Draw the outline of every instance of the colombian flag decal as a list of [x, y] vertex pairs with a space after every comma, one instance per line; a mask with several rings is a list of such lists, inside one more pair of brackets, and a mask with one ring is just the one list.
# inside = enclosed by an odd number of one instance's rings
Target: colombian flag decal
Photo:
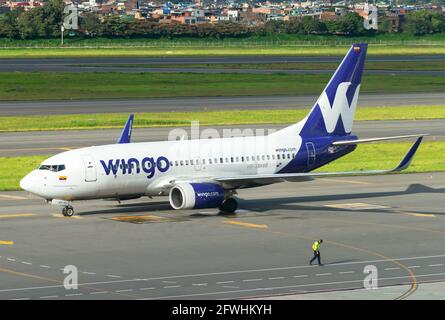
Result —
[[65, 176], [59, 176], [59, 181], [66, 181], [67, 179], [67, 177]]
[[360, 47], [359, 46], [356, 46], [354, 47], [353, 48], [356, 53], [358, 53], [360, 52]]

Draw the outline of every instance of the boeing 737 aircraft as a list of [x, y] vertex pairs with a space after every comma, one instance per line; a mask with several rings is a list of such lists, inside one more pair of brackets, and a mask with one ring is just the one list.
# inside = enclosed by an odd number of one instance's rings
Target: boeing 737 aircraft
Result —
[[[408, 167], [422, 140], [423, 135], [413, 135], [367, 139], [361, 139], [351, 134], [367, 48], [367, 44], [353, 44], [309, 113], [302, 121], [265, 136], [185, 140], [139, 143], [130, 143], [133, 118], [131, 114], [124, 128], [117, 144], [87, 147], [61, 153], [46, 160], [20, 181], [21, 188], [43, 198], [52, 204], [61, 205], [64, 216], [71, 216], [75, 213], [71, 203], [76, 200], [103, 199], [127, 200], [147, 196], [169, 196], [169, 202], [174, 209], [218, 208], [223, 212], [234, 212], [238, 206], [234, 196], [238, 189], [255, 187], [285, 181], [303, 182], [319, 177], [378, 174], [404, 170]], [[377, 141], [403, 138], [417, 137], [415, 142], [395, 169], [352, 172], [311, 172], [355, 150], [358, 144]]]

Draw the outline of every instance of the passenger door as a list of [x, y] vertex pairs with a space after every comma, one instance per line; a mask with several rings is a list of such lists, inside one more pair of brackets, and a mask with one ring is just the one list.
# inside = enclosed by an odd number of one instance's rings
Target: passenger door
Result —
[[82, 156], [83, 160], [85, 169], [85, 181], [88, 182], [92, 182], [97, 181], [97, 174], [96, 169], [93, 158], [89, 155], [84, 155]]
[[314, 145], [312, 142], [307, 142], [306, 145], [308, 160], [308, 166], [313, 166], [315, 163], [316, 157], [316, 153]]

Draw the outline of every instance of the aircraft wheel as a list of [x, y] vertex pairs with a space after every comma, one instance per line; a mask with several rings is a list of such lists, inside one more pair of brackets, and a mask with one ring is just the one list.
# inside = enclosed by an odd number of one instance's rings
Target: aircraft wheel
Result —
[[218, 208], [224, 213], [233, 213], [237, 210], [238, 206], [236, 199], [232, 198], [230, 198], [228, 199], [222, 203], [222, 205]]
[[67, 206], [62, 209], [62, 214], [66, 217], [72, 217], [74, 214], [74, 210], [72, 206]]

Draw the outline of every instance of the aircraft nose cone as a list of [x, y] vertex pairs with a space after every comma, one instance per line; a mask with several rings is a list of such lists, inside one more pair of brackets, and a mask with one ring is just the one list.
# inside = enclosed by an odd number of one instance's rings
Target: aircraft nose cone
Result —
[[35, 190], [35, 184], [33, 180], [35, 180], [31, 177], [30, 173], [20, 180], [20, 187], [24, 190], [30, 192], [34, 192]]

